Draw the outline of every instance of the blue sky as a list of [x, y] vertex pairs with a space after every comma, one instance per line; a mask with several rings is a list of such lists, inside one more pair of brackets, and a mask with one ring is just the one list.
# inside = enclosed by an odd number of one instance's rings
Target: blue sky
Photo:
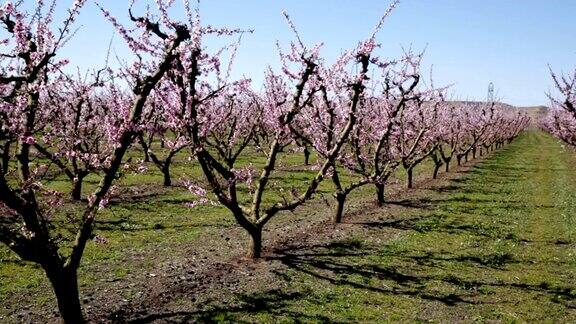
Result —
[[[381, 55], [392, 57], [399, 55], [402, 46], [422, 49], [426, 47], [425, 68], [433, 64], [436, 84], [453, 84], [452, 95], [459, 99], [485, 99], [489, 82], [494, 82], [499, 97], [509, 103], [520, 106], [548, 104], [545, 93], [552, 88], [546, 64], [558, 71], [569, 72], [576, 64], [576, 0], [404, 0], [388, 19], [377, 40], [382, 44]], [[281, 13], [284, 8], [290, 13], [306, 43], [325, 42], [323, 53], [329, 60], [335, 58], [342, 50], [353, 47], [368, 35], [391, 1], [383, 0], [203, 0], [200, 5], [203, 24], [254, 29], [255, 33], [244, 37], [234, 69], [235, 76], [248, 75], [258, 84], [262, 79], [263, 71], [268, 64], [277, 65], [278, 61], [275, 45], [276, 40], [286, 43], [293, 36]], [[83, 10], [79, 21], [81, 25], [77, 34], [61, 54], [71, 59], [72, 63], [84, 68], [102, 64], [113, 30], [93, 4], [89, 3]], [[126, 20], [128, 0], [102, 0], [99, 2], [122, 20]], [[129, 54], [121, 40], [116, 36], [113, 42], [114, 51], [121, 57]]]

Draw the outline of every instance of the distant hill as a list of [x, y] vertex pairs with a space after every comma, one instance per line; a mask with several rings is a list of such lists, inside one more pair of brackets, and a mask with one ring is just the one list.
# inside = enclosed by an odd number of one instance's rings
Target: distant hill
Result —
[[[473, 101], [455, 100], [451, 100], [453, 101], [448, 101], [446, 102], [455, 105], [464, 104], [468, 105], [472, 105], [483, 106], [487, 104], [486, 102], [480, 101]], [[512, 109], [518, 109], [521, 107], [516, 107], [506, 103], [502, 102], [496, 102], [502, 107], [506, 107]]]
[[547, 112], [549, 108], [545, 106], [530, 106], [528, 107], [517, 107], [520, 109], [526, 111], [529, 116], [533, 119], [537, 119], [547, 113]]
[[[543, 116], [547, 113], [549, 107], [541, 105], [539, 106], [528, 106], [520, 107], [509, 105], [510, 104], [500, 102], [500, 105], [507, 107], [511, 109], [515, 109], [526, 112], [529, 117], [531, 118], [533, 123], [535, 123]], [[475, 101], [463, 101], [459, 100], [459, 101], [454, 100], [448, 102], [455, 105], [462, 104], [483, 105], [487, 104], [485, 102]]]

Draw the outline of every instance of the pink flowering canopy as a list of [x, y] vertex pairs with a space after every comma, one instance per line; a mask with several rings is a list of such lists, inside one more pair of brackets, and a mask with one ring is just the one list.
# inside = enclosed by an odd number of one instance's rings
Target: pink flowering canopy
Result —
[[554, 136], [572, 146], [576, 146], [576, 68], [571, 75], [563, 75], [559, 76], [550, 70], [551, 77], [554, 83], [558, 95], [556, 96], [549, 94], [551, 106], [547, 114], [540, 121], [540, 126], [545, 130], [549, 132]]

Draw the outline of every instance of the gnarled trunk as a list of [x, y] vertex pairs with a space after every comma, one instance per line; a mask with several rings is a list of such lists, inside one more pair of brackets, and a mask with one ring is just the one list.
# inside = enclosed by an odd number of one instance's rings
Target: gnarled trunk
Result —
[[58, 308], [61, 316], [62, 322], [68, 324], [84, 323], [85, 321], [82, 312], [79, 295], [77, 275], [76, 270], [65, 270], [60, 267], [44, 266], [44, 269], [50, 281], [57, 299]]
[[138, 140], [143, 150], [144, 156], [144, 162], [150, 162], [149, 147], [144, 138], [141, 132], [138, 136]]
[[262, 247], [262, 228], [258, 226], [254, 226], [254, 227], [248, 230], [248, 231], [250, 238], [247, 255], [248, 258], [257, 259], [261, 257]]
[[176, 151], [171, 151], [164, 161], [162, 161], [152, 152], [149, 153], [150, 157], [152, 161], [161, 172], [163, 175], [163, 185], [166, 187], [171, 186], [172, 184], [170, 173], [170, 167], [172, 160], [173, 157], [176, 153]]
[[337, 207], [334, 214], [333, 218], [333, 222], [336, 223], [341, 223], [342, 221], [344, 208], [345, 202], [347, 195], [343, 193], [337, 193], [336, 192], [335, 197], [337, 203]]
[[377, 196], [377, 202], [379, 206], [383, 206], [385, 203], [385, 184], [383, 183], [375, 183], [376, 192]]
[[431, 156], [434, 163], [433, 178], [434, 179], [436, 179], [438, 175], [440, 169], [443, 164], [443, 159], [436, 154], [435, 153], [431, 155]]
[[433, 179], [437, 179], [439, 171], [442, 165], [442, 163], [435, 163], [433, 174]]
[[413, 167], [408, 167], [410, 168], [406, 169], [407, 173], [407, 186], [409, 189], [413, 188]]
[[75, 201], [79, 201], [81, 200], [82, 188], [84, 176], [77, 176], [74, 180], [73, 178], [72, 184], [71, 199]]
[[305, 146], [304, 149], [303, 154], [304, 152], [304, 162], [306, 166], [308, 166], [310, 162], [309, 159], [311, 154], [309, 149], [308, 146]]
[[168, 187], [172, 185], [172, 183], [170, 173], [170, 161], [166, 161], [162, 168], [161, 167], [161, 171], [163, 174], [163, 185], [166, 187]]

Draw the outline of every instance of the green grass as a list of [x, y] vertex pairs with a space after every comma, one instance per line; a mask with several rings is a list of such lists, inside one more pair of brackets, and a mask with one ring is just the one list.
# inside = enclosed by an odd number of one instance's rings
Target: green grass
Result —
[[[557, 141], [542, 133], [534, 131], [528, 133], [496, 155], [476, 166], [467, 176], [419, 198], [432, 208], [406, 208], [398, 221], [387, 221], [384, 214], [379, 228], [372, 230], [371, 234], [301, 251], [288, 251], [281, 261], [288, 268], [282, 277], [291, 282], [288, 290], [272, 290], [250, 295], [239, 295], [238, 301], [243, 307], [233, 310], [217, 307], [201, 315], [200, 319], [258, 322], [293, 321], [297, 319], [314, 322], [331, 321], [439, 321], [576, 322], [576, 227], [574, 222], [576, 203], [576, 160], [573, 153], [563, 149]], [[381, 244], [378, 234], [391, 229], [394, 234]]]

